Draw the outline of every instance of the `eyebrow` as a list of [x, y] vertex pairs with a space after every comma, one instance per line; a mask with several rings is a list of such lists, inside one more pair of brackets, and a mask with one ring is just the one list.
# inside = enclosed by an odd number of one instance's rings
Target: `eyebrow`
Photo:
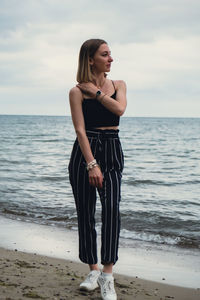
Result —
[[111, 54], [111, 51], [103, 51], [102, 54], [106, 53]]

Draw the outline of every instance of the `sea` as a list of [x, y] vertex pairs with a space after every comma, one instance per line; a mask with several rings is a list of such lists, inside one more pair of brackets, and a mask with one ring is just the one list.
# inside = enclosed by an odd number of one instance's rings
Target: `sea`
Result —
[[[120, 236], [124, 246], [145, 243], [151, 245], [166, 245], [171, 247], [195, 250], [200, 250], [200, 118], [178, 118], [122, 117], [120, 121], [120, 136], [125, 158], [125, 164], [122, 181], [122, 194], [120, 206], [121, 216], [121, 231]], [[70, 229], [77, 232], [77, 219], [74, 201], [69, 181], [68, 166], [73, 144], [76, 136], [70, 116], [40, 116], [18, 115], [0, 115], [0, 216], [25, 222], [42, 224]], [[96, 225], [98, 233], [100, 233], [101, 223], [101, 205], [98, 197], [96, 217]]]

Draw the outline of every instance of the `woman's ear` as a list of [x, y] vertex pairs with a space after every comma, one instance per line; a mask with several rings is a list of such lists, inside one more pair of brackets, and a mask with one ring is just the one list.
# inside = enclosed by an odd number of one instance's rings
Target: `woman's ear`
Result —
[[92, 58], [89, 58], [89, 64], [92, 66], [94, 62]]

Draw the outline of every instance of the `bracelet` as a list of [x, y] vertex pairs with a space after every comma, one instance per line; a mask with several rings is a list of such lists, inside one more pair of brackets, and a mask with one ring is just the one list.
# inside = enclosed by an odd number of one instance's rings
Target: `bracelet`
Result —
[[88, 163], [86, 167], [87, 170], [91, 169], [91, 167], [92, 169], [94, 165], [98, 163], [97, 162], [95, 158], [94, 160]]
[[89, 166], [95, 163], [96, 163], [96, 159], [93, 160], [86, 165]]
[[88, 172], [89, 171], [94, 168], [97, 167], [100, 169], [100, 166], [96, 163], [92, 165], [88, 168]]

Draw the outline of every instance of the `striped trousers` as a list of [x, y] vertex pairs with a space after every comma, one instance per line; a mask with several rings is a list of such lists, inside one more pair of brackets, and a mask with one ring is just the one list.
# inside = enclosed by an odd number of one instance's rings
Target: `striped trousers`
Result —
[[88, 172], [86, 169], [86, 162], [82, 153], [77, 138], [75, 141], [72, 151], [68, 169], [69, 171], [69, 177], [75, 200], [78, 220], [79, 242], [79, 257], [82, 262], [89, 264], [96, 264], [98, 260], [97, 257], [97, 246], [95, 224], [96, 196], [96, 190], [98, 190], [102, 207], [101, 248], [101, 264], [107, 264], [111, 263], [115, 264], [118, 259], [118, 247], [120, 227], [120, 217], [119, 206], [121, 195], [121, 180], [124, 163], [124, 158], [121, 145], [118, 134], [119, 130], [105, 130], [94, 129], [85, 131], [87, 135], [93, 155], [100, 166], [104, 178], [103, 181], [103, 186], [100, 190], [89, 184]]

